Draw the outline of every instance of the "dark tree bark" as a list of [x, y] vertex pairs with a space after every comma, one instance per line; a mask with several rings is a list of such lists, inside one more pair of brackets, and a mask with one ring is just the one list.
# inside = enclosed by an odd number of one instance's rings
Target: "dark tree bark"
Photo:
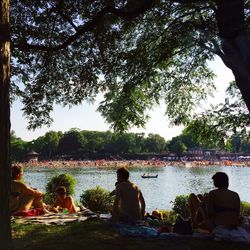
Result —
[[245, 29], [244, 10], [244, 0], [218, 0], [217, 3], [218, 9], [216, 15], [219, 32], [222, 40], [222, 50], [223, 52], [219, 54], [226, 66], [230, 68], [234, 74], [236, 83], [241, 92], [243, 99], [245, 102], [249, 111], [250, 111], [250, 43]]
[[10, 183], [10, 163], [9, 159], [10, 137], [10, 111], [9, 96], [10, 74], [10, 44], [9, 11], [9, 0], [0, 0], [0, 67], [0, 247], [3, 250], [11, 249], [11, 233], [10, 216], [9, 205]]

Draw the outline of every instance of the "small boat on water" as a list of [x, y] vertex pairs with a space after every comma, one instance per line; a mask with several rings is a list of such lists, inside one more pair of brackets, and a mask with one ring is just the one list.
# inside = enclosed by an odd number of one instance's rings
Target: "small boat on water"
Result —
[[144, 174], [140, 176], [143, 178], [158, 178], [158, 174], [154, 175], [150, 174]]

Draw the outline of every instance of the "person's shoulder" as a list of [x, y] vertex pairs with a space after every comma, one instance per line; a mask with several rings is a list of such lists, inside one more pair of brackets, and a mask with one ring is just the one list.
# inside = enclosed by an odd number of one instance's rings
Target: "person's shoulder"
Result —
[[239, 197], [239, 194], [237, 192], [230, 190], [228, 190], [228, 192], [235, 196]]
[[127, 181], [118, 182], [116, 185], [116, 187], [119, 186], [125, 186], [131, 183], [128, 179]]
[[116, 189], [117, 190], [127, 187], [125, 186], [127, 186], [125, 182], [119, 182], [118, 184], [117, 182]]
[[140, 190], [138, 186], [139, 185], [137, 185], [134, 183], [130, 182], [130, 185], [133, 189], [138, 191], [139, 193], [140, 191]]
[[213, 189], [215, 190], [211, 190], [208, 194], [208, 195], [212, 195], [218, 192], [218, 189]]
[[20, 181], [16, 180], [12, 180], [11, 185], [11, 189], [14, 190], [19, 190], [17, 191], [21, 192], [27, 189], [27, 185]]
[[65, 199], [72, 201], [73, 199], [74, 198], [70, 195], [69, 195], [65, 197], [67, 198]]
[[234, 194], [238, 194], [238, 193], [232, 190], [228, 189], [229, 192]]
[[12, 185], [19, 186], [26, 186], [26, 184], [21, 181], [17, 180], [12, 180]]
[[136, 188], [139, 188], [137, 187], [139, 186], [134, 183], [130, 182], [131, 186], [132, 186]]
[[128, 181], [119, 182], [116, 186], [116, 189], [125, 188], [132, 187], [130, 186], [135, 187], [136, 185], [128, 180]]
[[228, 196], [229, 195], [237, 197], [239, 197], [238, 193], [234, 191], [227, 189], [216, 189], [211, 191], [210, 190], [209, 195], [213, 195], [211, 196], [215, 195], [217, 196], [226, 195]]

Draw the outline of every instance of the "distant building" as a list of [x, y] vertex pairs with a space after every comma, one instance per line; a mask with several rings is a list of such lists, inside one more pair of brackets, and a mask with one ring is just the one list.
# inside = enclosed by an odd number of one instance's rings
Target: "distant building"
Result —
[[189, 160], [193, 161], [194, 160], [203, 160], [203, 150], [200, 148], [193, 148], [189, 149], [186, 153], [185, 151], [185, 157]]
[[239, 152], [237, 153], [230, 153], [224, 152], [220, 154], [220, 159], [223, 160], [228, 160], [235, 161], [233, 160], [240, 161], [249, 161], [250, 159], [250, 153]]
[[219, 157], [220, 151], [217, 149], [203, 149], [203, 159], [208, 160], [217, 160], [221, 157]]
[[40, 155], [36, 152], [32, 150], [32, 151], [27, 154], [27, 161], [30, 162], [37, 162], [38, 160], [38, 156]]
[[194, 148], [190, 148], [185, 154], [186, 157], [190, 160], [214, 160], [219, 159], [219, 155], [220, 151], [217, 149], [210, 149]]

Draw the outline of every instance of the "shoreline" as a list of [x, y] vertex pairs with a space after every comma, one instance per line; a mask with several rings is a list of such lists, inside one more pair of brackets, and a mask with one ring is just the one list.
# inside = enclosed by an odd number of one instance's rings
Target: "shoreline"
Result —
[[37, 162], [33, 161], [21, 163], [25, 168], [49, 168], [53, 169], [62, 168], [81, 168], [88, 167], [111, 168], [118, 168], [122, 167], [131, 168], [135, 167], [142, 168], [150, 168], [150, 167], [154, 168], [171, 166], [178, 167], [192, 168], [201, 167], [217, 166], [240, 167], [250, 167], [250, 161], [171, 161], [149, 160], [94, 160], [78, 161], [74, 160], [62, 161], [56, 161], [38, 161]]

